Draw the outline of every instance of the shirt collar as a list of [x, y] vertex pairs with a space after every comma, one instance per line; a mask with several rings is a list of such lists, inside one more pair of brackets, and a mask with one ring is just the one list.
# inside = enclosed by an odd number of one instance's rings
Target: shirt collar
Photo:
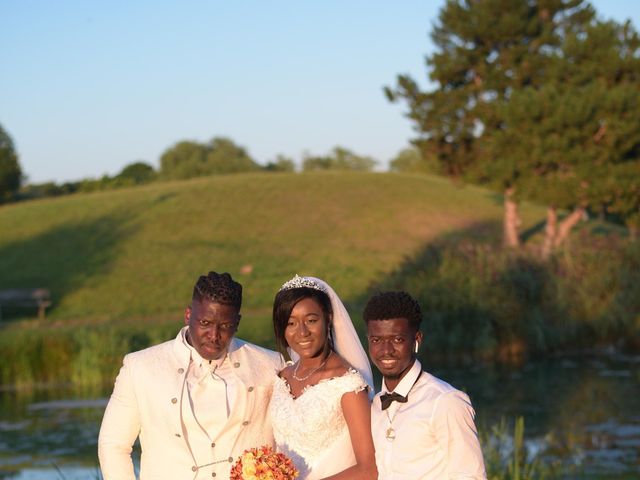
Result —
[[[422, 366], [418, 359], [415, 359], [413, 364], [409, 370], [405, 375], [400, 381], [393, 391], [394, 392], [406, 397], [418, 378], [422, 370]], [[381, 393], [390, 393], [386, 386], [385, 382], [383, 377]]]
[[[209, 361], [203, 358], [192, 345], [188, 343], [187, 337], [188, 327], [184, 327], [181, 331], [181, 335], [182, 343], [188, 350], [190, 354], [190, 357], [193, 363], [198, 366], [208, 366], [212, 364]], [[229, 355], [225, 355], [221, 360], [223, 361], [217, 360], [213, 363], [222, 365], [226, 360]]]

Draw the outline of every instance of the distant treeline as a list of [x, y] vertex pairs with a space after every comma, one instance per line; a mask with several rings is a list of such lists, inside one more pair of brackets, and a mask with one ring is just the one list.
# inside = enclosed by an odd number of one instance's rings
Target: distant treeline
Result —
[[[292, 158], [280, 154], [265, 164], [260, 164], [248, 154], [247, 150], [227, 137], [215, 137], [205, 144], [193, 141], [180, 141], [168, 148], [161, 156], [159, 171], [145, 161], [137, 161], [127, 165], [115, 176], [104, 175], [97, 179], [90, 178], [77, 181], [60, 183], [50, 182], [24, 185], [16, 191], [10, 200], [23, 200], [58, 196], [82, 192], [90, 192], [146, 184], [156, 181], [178, 180], [204, 176], [254, 172], [283, 172], [331, 170], [371, 171], [378, 162], [371, 157], [359, 155], [344, 147], [337, 146], [325, 155], [304, 154], [300, 167]], [[408, 149], [415, 156], [419, 156], [418, 150]], [[406, 163], [408, 153], [403, 151], [403, 159]]]

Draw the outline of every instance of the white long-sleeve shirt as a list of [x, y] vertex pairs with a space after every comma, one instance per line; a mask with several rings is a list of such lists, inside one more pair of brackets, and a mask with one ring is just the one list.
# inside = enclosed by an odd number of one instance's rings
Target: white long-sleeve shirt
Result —
[[[475, 413], [468, 396], [445, 382], [423, 371], [421, 364], [416, 360], [410, 370], [393, 391], [408, 398], [406, 403], [393, 402], [385, 412], [381, 408], [380, 396], [388, 391], [383, 382], [382, 391], [375, 396], [372, 405], [372, 431], [376, 452], [376, 460], [380, 480], [432, 480], [455, 479], [486, 479], [483, 458], [474, 421]], [[386, 438], [390, 426], [395, 436], [392, 441]]]

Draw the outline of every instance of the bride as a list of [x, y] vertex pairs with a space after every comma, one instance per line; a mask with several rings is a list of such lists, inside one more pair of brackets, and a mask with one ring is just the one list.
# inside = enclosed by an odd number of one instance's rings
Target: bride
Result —
[[375, 453], [371, 434], [369, 393], [373, 392], [371, 368], [345, 307], [331, 287], [319, 278], [297, 276], [285, 283], [275, 297], [273, 311], [273, 325], [278, 348], [286, 357], [290, 354], [294, 361], [279, 373], [274, 385], [270, 409], [277, 449], [290, 457], [299, 469], [301, 480], [333, 479], [376, 479]]

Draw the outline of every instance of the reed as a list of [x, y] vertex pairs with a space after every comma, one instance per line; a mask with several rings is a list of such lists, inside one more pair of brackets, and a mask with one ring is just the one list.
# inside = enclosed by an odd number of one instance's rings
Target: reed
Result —
[[544, 462], [538, 454], [533, 454], [528, 451], [525, 441], [524, 430], [524, 417], [517, 417], [514, 422], [513, 433], [509, 433], [509, 428], [505, 419], [494, 425], [483, 434], [481, 440], [486, 471], [488, 480], [542, 480], [559, 477], [561, 473], [557, 467]]
[[0, 383], [20, 389], [30, 389], [43, 384], [59, 385], [64, 384], [71, 384], [80, 389], [101, 392], [103, 388], [113, 382], [125, 354], [169, 339], [175, 336], [177, 329], [175, 324], [146, 325], [142, 324], [121, 324], [81, 325], [73, 327], [26, 328], [5, 330], [0, 338], [0, 351], [12, 361], [0, 362]]

